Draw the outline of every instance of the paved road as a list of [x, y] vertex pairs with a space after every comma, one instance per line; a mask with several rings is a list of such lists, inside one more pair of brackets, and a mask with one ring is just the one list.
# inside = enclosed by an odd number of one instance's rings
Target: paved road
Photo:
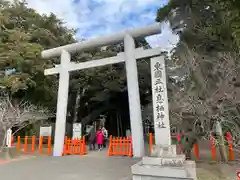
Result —
[[4, 164], [0, 164], [0, 173], [1, 179], [5, 180], [70, 180], [80, 180], [78, 179], [87, 180], [129, 180], [131, 176], [130, 167], [139, 160], [135, 159], [118, 157], [108, 157], [105, 150], [100, 152], [93, 152], [86, 156], [76, 156], [54, 157], [43, 157], [29, 158], [31, 159], [17, 161]]

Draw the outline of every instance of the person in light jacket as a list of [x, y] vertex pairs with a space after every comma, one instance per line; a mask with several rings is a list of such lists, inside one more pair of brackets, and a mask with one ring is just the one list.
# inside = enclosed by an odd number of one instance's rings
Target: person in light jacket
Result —
[[108, 132], [106, 128], [104, 127], [103, 126], [102, 131], [104, 135], [104, 139], [103, 146], [105, 149], [106, 147], [108, 136]]

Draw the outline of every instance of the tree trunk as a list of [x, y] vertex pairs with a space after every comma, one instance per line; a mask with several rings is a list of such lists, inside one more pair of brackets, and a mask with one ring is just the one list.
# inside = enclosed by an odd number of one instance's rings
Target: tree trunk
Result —
[[2, 140], [2, 143], [0, 149], [0, 154], [1, 152], [0, 157], [3, 158], [5, 160], [10, 160], [12, 158], [11, 153], [10, 151], [12, 150], [10, 149], [11, 147], [10, 148], [8, 147], [6, 147], [6, 142], [7, 132], [8, 131], [4, 130], [4, 136]]
[[7, 133], [4, 129], [4, 137], [3, 137], [0, 149], [0, 152], [3, 152], [5, 148], [6, 144], [6, 139]]
[[82, 88], [78, 88], [77, 95], [76, 96], [76, 100], [74, 108], [74, 114], [73, 123], [76, 123], [78, 119], [78, 112], [80, 105], [81, 97], [84, 96], [85, 92], [85, 88], [81, 89]]
[[197, 134], [196, 136], [195, 132], [186, 132], [184, 135], [184, 141], [182, 146], [182, 150], [186, 157], [186, 160], [191, 160], [192, 158], [191, 159], [191, 154], [194, 144], [198, 143], [197, 142]]
[[216, 131], [217, 135], [219, 138], [219, 150], [222, 161], [227, 162], [228, 160], [227, 152], [226, 151], [224, 136], [222, 131], [222, 127], [220, 123], [221, 122], [217, 122], [216, 127]]

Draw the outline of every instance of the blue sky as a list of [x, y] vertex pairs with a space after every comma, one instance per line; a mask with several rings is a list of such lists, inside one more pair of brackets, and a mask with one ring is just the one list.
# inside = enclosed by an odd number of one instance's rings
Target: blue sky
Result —
[[[65, 22], [67, 27], [77, 29], [76, 39], [87, 39], [109, 34], [123, 30], [129, 28], [140, 27], [155, 23], [157, 9], [161, 7], [166, 4], [168, 0], [27, 0], [28, 6], [36, 10], [40, 13], [44, 13], [48, 14], [52, 12]], [[153, 36], [147, 38], [148, 42], [153, 46], [159, 46], [167, 50], [171, 48], [177, 41], [178, 37], [172, 34], [170, 29], [167, 24], [163, 24], [163, 33], [159, 35]]]

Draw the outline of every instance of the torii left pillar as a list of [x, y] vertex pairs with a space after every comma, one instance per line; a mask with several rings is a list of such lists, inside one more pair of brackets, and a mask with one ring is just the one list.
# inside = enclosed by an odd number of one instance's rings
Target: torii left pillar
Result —
[[68, 101], [69, 81], [69, 75], [68, 66], [71, 60], [71, 56], [67, 51], [63, 50], [61, 56], [61, 61], [60, 59], [61, 67], [59, 73], [59, 86], [58, 90], [57, 107], [56, 119], [57, 119], [55, 126], [54, 146], [53, 151], [53, 156], [62, 156], [63, 147], [64, 143], [64, 136], [66, 129], [66, 118]]

